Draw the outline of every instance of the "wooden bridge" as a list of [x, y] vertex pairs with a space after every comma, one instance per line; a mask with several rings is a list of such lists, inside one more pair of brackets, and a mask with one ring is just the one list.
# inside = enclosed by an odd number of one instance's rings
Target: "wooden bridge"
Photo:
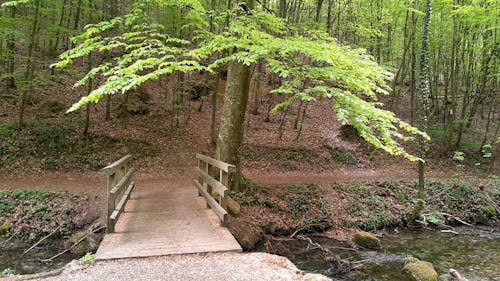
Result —
[[132, 181], [134, 169], [131, 165], [131, 155], [126, 156], [103, 169], [107, 179], [108, 208], [107, 215], [107, 232], [96, 254], [96, 260], [184, 254], [218, 252], [241, 252], [242, 248], [224, 225], [228, 217], [226, 201], [228, 197], [227, 188], [230, 175], [234, 169], [232, 165], [198, 154], [198, 165], [195, 169], [199, 178], [193, 182], [182, 181], [150, 183], [147, 185]]

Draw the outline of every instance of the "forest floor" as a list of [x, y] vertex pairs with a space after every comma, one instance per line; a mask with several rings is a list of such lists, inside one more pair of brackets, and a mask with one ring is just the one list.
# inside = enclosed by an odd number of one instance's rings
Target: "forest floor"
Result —
[[[242, 152], [244, 175], [248, 178], [251, 192], [244, 194], [233, 194], [242, 204], [243, 215], [231, 222], [230, 227], [246, 248], [252, 248], [265, 234], [278, 235], [289, 235], [293, 232], [327, 231], [324, 235], [341, 240], [347, 240], [355, 229], [371, 230], [400, 224], [415, 194], [414, 180], [417, 176], [416, 164], [401, 158], [388, 156], [379, 150], [375, 150], [347, 127], [340, 126], [328, 100], [317, 102], [308, 106], [300, 136], [297, 140], [300, 122], [297, 118], [298, 104], [292, 105], [286, 117], [282, 111], [265, 118], [270, 101], [274, 104], [281, 98], [272, 101], [267, 93], [260, 99], [258, 115], [248, 114], [245, 129], [246, 135]], [[130, 97], [130, 108], [135, 109], [128, 118], [119, 118], [121, 98], [117, 95], [111, 98], [111, 121], [104, 118], [104, 101], [91, 107], [91, 123], [89, 139], [82, 138], [83, 122], [83, 110], [68, 114], [63, 113], [81, 94], [78, 89], [69, 94], [71, 81], [62, 75], [54, 77], [51, 84], [40, 88], [27, 107], [27, 125], [20, 130], [16, 124], [17, 112], [16, 100], [7, 95], [0, 98], [0, 190], [18, 190], [30, 188], [90, 196], [89, 207], [102, 213], [105, 205], [105, 180], [99, 169], [127, 154], [132, 154], [137, 177], [143, 180], [162, 180], [166, 182], [180, 178], [194, 178], [195, 153], [211, 154], [212, 150], [209, 143], [210, 101], [190, 100], [187, 96], [179, 117], [179, 128], [172, 127], [171, 102], [172, 81], [161, 81], [147, 84]], [[439, 128], [432, 128], [430, 134], [434, 137], [427, 162], [427, 177], [447, 181], [458, 175], [462, 178], [472, 176], [483, 180], [471, 179], [461, 180], [462, 193], [454, 194], [450, 188], [455, 183], [431, 185], [430, 192], [440, 198], [445, 195], [455, 200], [467, 192], [477, 193], [482, 185], [492, 198], [499, 204], [498, 184], [499, 164], [493, 157], [485, 158], [478, 150], [479, 136], [471, 132], [466, 135], [462, 149], [466, 156], [463, 161], [453, 160], [454, 151], [446, 149]], [[493, 218], [491, 207], [484, 197], [469, 222], [481, 222], [484, 217]], [[444, 200], [436, 200], [429, 211], [458, 211], [460, 207], [443, 204]], [[217, 115], [222, 107], [222, 97], [218, 96]], [[414, 151], [413, 145], [409, 142], [405, 147], [410, 151]], [[492, 155], [498, 155], [499, 149], [497, 144]], [[477, 202], [471, 199], [468, 211]], [[223, 93], [224, 83], [220, 83], [219, 93]], [[252, 226], [253, 232], [245, 231], [247, 225]], [[450, 223], [449, 217], [439, 221]], [[283, 121], [282, 134], [278, 129]], [[193, 76], [192, 81], [203, 80]], [[343, 185], [335, 182], [346, 182], [351, 184]], [[381, 220], [389, 215], [390, 220]], [[246, 233], [255, 237], [245, 237]]]

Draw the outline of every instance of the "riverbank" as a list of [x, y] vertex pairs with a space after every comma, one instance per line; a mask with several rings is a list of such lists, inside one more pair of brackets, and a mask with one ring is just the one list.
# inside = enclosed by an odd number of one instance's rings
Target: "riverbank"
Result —
[[[380, 232], [378, 236], [382, 248], [378, 250], [373, 250], [357, 247], [353, 247], [348, 243], [312, 235], [307, 235], [316, 246], [311, 246], [308, 241], [296, 239], [277, 238], [270, 240], [261, 250], [287, 257], [302, 270], [323, 274], [332, 278], [337, 281], [412, 281], [416, 280], [409, 273], [404, 270], [405, 261], [410, 257], [431, 263], [440, 280], [456, 280], [450, 277], [450, 268], [455, 270], [468, 280], [483, 281], [500, 280], [500, 225], [478, 227], [460, 226], [444, 230], [432, 230], [421, 228], [393, 229]], [[325, 258], [325, 253], [321, 248], [330, 251], [344, 263], [344, 268], [339, 268], [339, 264]], [[356, 268], [356, 270], [341, 270], [346, 268]]]
[[[62, 266], [74, 258], [79, 258], [89, 252], [95, 252], [104, 234], [102, 229], [101, 214], [96, 204], [99, 200], [98, 195], [91, 196], [87, 194], [73, 194], [66, 192], [55, 192], [39, 189], [22, 189], [20, 190], [0, 190], [0, 275], [7, 273], [22, 274], [27, 274], [54, 269]], [[62, 252], [66, 253], [59, 257]]]
[[[376, 181], [340, 182], [325, 183], [305, 182], [262, 186], [252, 181], [246, 181], [247, 192], [230, 194], [241, 204], [241, 215], [231, 220], [229, 227], [242, 246], [247, 250], [251, 250], [257, 245], [265, 240], [266, 235], [277, 236], [288, 236], [299, 233], [303, 234], [320, 232], [324, 236], [341, 241], [350, 241], [353, 233], [360, 229], [373, 232], [386, 228], [408, 226], [407, 215], [413, 208], [417, 194], [416, 181], [380, 179]], [[491, 224], [500, 220], [500, 183], [498, 179], [481, 179], [465, 177], [454, 177], [449, 180], [429, 179], [426, 184], [427, 197], [422, 217], [410, 226], [425, 227], [444, 227], [468, 224]]]

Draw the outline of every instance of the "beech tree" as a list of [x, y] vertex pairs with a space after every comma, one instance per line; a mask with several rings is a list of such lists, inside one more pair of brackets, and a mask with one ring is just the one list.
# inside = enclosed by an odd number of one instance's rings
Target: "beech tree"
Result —
[[[77, 59], [95, 53], [112, 51], [119, 55], [93, 68], [75, 86], [84, 85], [98, 75], [104, 77], [105, 81], [71, 107], [70, 112], [90, 102], [97, 102], [106, 95], [123, 94], [149, 80], [159, 79], [162, 75], [171, 75], [176, 72], [185, 73], [195, 71], [215, 72], [217, 68], [225, 66], [229, 68], [217, 148], [217, 158], [235, 164], [239, 171], [233, 179], [232, 186], [238, 190], [241, 176], [240, 150], [243, 137], [243, 125], [250, 81], [250, 68], [260, 62], [264, 62], [268, 72], [277, 74], [282, 82], [272, 93], [288, 94], [287, 100], [277, 105], [274, 112], [298, 100], [310, 102], [320, 99], [330, 99], [339, 120], [344, 124], [352, 124], [368, 142], [392, 155], [401, 155], [411, 160], [420, 160], [401, 147], [400, 142], [412, 139], [412, 135], [419, 135], [427, 139], [427, 135], [398, 118], [392, 113], [381, 108], [377, 96], [388, 94], [388, 81], [393, 77], [389, 71], [377, 64], [365, 50], [342, 46], [326, 34], [318, 31], [291, 25], [266, 10], [256, 9], [252, 1], [237, 5], [220, 15], [218, 19], [229, 16], [230, 20], [224, 31], [214, 32], [207, 28], [209, 16], [201, 3], [194, 0], [184, 1], [143, 0], [135, 2], [131, 14], [87, 26], [84, 32], [73, 39], [76, 44], [74, 48], [62, 54], [61, 59], [54, 67], [65, 67]], [[151, 4], [168, 9], [175, 8], [185, 12], [179, 20], [184, 23], [181, 29], [189, 29], [193, 36], [193, 41], [181, 38], [176, 33], [164, 33], [165, 27], [148, 14], [147, 6]]]

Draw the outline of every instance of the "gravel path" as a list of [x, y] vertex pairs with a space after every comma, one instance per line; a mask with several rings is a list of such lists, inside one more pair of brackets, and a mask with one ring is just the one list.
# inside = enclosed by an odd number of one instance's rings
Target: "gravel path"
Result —
[[331, 280], [321, 275], [315, 274], [306, 274], [297, 269], [295, 265], [286, 258], [264, 253], [228, 253], [226, 254], [187, 255], [134, 259], [128, 259], [98, 262], [91, 265], [81, 265], [76, 261], [72, 262], [62, 270], [29, 276], [18, 276], [8, 277], [1, 280], [33, 280], [56, 281], [105, 280], [109, 281], [132, 280], [143, 280], [147, 281], [162, 280], [187, 280], [191, 281], [200, 280], [206, 281], [241, 280], [257, 280], [262, 281], [293, 280], [316, 281]]

